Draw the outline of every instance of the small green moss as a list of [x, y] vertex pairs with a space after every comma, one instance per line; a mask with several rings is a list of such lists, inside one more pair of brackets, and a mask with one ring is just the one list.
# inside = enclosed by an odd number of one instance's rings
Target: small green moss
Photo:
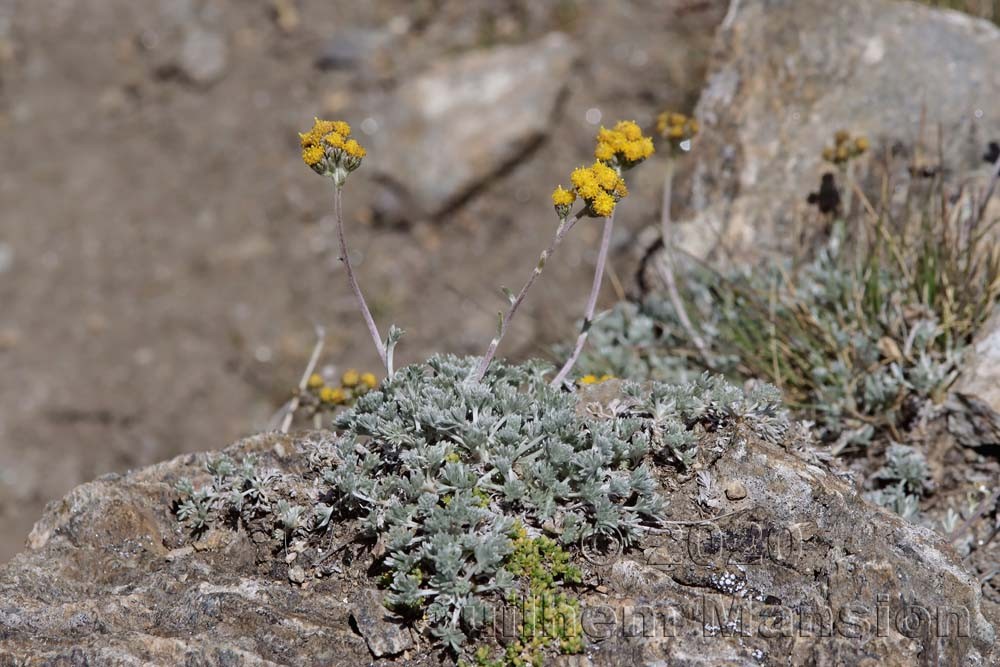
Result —
[[522, 523], [517, 522], [511, 532], [513, 550], [506, 562], [507, 571], [520, 578], [527, 594], [512, 590], [508, 595], [508, 603], [522, 614], [517, 636], [497, 658], [488, 646], [480, 645], [474, 653], [478, 667], [515, 667], [543, 665], [550, 653], [576, 654], [584, 649], [579, 600], [560, 587], [566, 583], [581, 583], [581, 571], [570, 562], [570, 554], [555, 541], [545, 536], [530, 538]]

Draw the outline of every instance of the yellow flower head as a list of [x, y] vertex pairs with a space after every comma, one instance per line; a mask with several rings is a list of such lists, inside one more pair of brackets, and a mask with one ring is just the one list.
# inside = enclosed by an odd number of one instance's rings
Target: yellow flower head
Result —
[[654, 150], [652, 141], [642, 135], [642, 131], [634, 121], [619, 121], [611, 130], [601, 127], [597, 135], [597, 144], [595, 148], [595, 156], [599, 161], [607, 163], [617, 162], [619, 167], [627, 169], [650, 156]]
[[323, 142], [332, 148], [339, 149], [344, 148], [345, 144], [344, 136], [335, 132], [331, 132], [323, 137]]
[[847, 130], [838, 130], [833, 137], [833, 145], [825, 147], [822, 152], [822, 158], [827, 161], [839, 166], [844, 166], [853, 159], [863, 154], [871, 147], [867, 138], [863, 136], [852, 137]]
[[308, 388], [313, 389], [318, 389], [324, 386], [324, 380], [318, 373], [314, 373], [309, 376], [307, 383]]
[[615, 131], [621, 133], [627, 141], [635, 141], [642, 138], [642, 132], [638, 125], [633, 121], [619, 121], [614, 128]]
[[345, 392], [340, 388], [332, 388], [326, 385], [320, 392], [320, 400], [325, 403], [336, 405], [340, 405], [345, 403], [347, 399]]
[[605, 190], [612, 190], [619, 179], [618, 173], [613, 169], [602, 162], [596, 161], [590, 168], [599, 186]]
[[612, 144], [605, 142], [598, 142], [595, 151], [595, 157], [599, 160], [608, 162], [614, 159], [615, 153], [615, 149]]
[[623, 153], [627, 161], [635, 163], [643, 160], [650, 156], [654, 151], [652, 139], [647, 137], [642, 137], [634, 141], [630, 141], [625, 147]]
[[597, 142], [607, 144], [613, 148], [617, 149], [625, 139], [621, 132], [606, 128], [601, 125], [596, 138]]
[[602, 383], [615, 378], [609, 374], [604, 374], [599, 377], [593, 374], [587, 374], [578, 379], [578, 384], [583, 385], [592, 385]]
[[576, 194], [572, 191], [563, 189], [561, 185], [552, 192], [552, 201], [555, 206], [564, 206], [568, 207], [574, 203], [576, 199]]
[[698, 134], [700, 127], [697, 120], [681, 113], [665, 111], [658, 116], [656, 128], [659, 135], [676, 146], [683, 142], [691, 139]]
[[574, 170], [571, 174], [571, 181], [575, 187], [577, 194], [581, 197], [587, 200], [591, 200], [599, 194], [601, 190], [600, 186], [594, 173], [590, 168], [581, 167]]
[[310, 167], [314, 167], [320, 163], [325, 157], [325, 151], [320, 145], [311, 145], [304, 148], [302, 154], [303, 161]]
[[591, 203], [591, 207], [595, 214], [601, 217], [609, 217], [614, 210], [615, 204], [614, 198], [606, 192], [600, 192]]
[[366, 151], [355, 139], [349, 139], [344, 143], [343, 148], [344, 152], [348, 155], [355, 158], [362, 158], [366, 156]]
[[358, 385], [361, 381], [361, 374], [356, 370], [350, 369], [344, 373], [341, 378], [341, 382], [344, 387], [352, 388]]
[[374, 389], [378, 384], [378, 378], [372, 373], [368, 372], [363, 374], [362, 374], [360, 379], [362, 384], [369, 389]]

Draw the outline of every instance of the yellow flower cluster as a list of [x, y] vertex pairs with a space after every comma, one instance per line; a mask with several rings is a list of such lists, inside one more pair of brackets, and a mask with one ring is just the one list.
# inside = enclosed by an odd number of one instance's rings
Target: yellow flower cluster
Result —
[[599, 377], [593, 374], [587, 374], [578, 379], [578, 384], [584, 386], [595, 385], [615, 378], [611, 375], [605, 374]]
[[337, 406], [352, 403], [357, 397], [366, 393], [378, 385], [378, 378], [373, 373], [361, 373], [351, 368], [343, 374], [341, 378], [340, 386], [332, 386], [327, 384], [320, 374], [313, 374], [308, 378], [307, 385], [310, 394], [319, 403], [319, 407]]
[[611, 129], [601, 127], [597, 136], [597, 144], [595, 150], [595, 157], [602, 162], [609, 163], [615, 162], [624, 169], [631, 168], [654, 153], [654, 148], [652, 139], [643, 135], [639, 126], [633, 121], [620, 121]]
[[632, 121], [619, 121], [613, 129], [601, 128], [597, 135], [596, 160], [590, 167], [579, 167], [572, 172], [570, 179], [573, 187], [568, 190], [559, 185], [550, 196], [559, 218], [567, 218], [572, 205], [578, 197], [584, 200], [587, 212], [593, 216], [604, 217], [610, 216], [618, 202], [629, 193], [621, 174], [650, 156], [654, 151], [652, 140], [644, 136], [638, 125]]
[[354, 138], [349, 138], [351, 129], [347, 122], [321, 120], [316, 118], [312, 130], [299, 134], [303, 161], [319, 174], [333, 177], [341, 185], [349, 172], [356, 170], [366, 155], [366, 151]]
[[585, 201], [590, 211], [595, 215], [601, 217], [607, 217], [611, 215], [617, 202], [628, 195], [628, 191], [625, 182], [616, 170], [599, 160], [589, 167], [581, 167], [574, 170], [570, 177], [577, 195]]
[[684, 114], [668, 111], [664, 111], [657, 117], [656, 132], [663, 138], [677, 144], [691, 139], [699, 133], [700, 126], [697, 120]]
[[859, 156], [868, 150], [869, 146], [869, 142], [867, 138], [862, 135], [852, 139], [851, 135], [846, 130], [840, 130], [835, 133], [833, 146], [829, 146], [823, 149], [822, 157], [826, 161], [838, 165], [844, 165], [852, 159]]

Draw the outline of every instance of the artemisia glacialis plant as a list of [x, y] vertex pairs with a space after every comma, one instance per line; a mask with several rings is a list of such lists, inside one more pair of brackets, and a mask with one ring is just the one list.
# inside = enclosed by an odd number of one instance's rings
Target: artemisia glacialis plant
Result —
[[[779, 440], [789, 426], [775, 389], [761, 386], [745, 392], [718, 378], [703, 376], [683, 385], [620, 383], [611, 412], [596, 415], [581, 410], [566, 380], [587, 338], [606, 259], [615, 209], [628, 192], [623, 175], [653, 153], [653, 143], [630, 121], [599, 132], [593, 164], [573, 170], [567, 188], [557, 187], [551, 198], [560, 224], [521, 292], [514, 296], [484, 357], [441, 356], [393, 371], [393, 332], [384, 342], [365, 303], [348, 255], [341, 210], [342, 188], [365, 156], [346, 123], [319, 120], [301, 137], [304, 162], [334, 185], [338, 239], [349, 282], [387, 372], [384, 379], [350, 370], [336, 384], [313, 372], [319, 344], [303, 376], [296, 404], [318, 416], [333, 415], [333, 431], [317, 431], [295, 443], [306, 464], [286, 473], [265, 467], [251, 456], [238, 463], [224, 456], [209, 463], [205, 483], [178, 482], [177, 518], [195, 533], [216, 526], [241, 527], [257, 541], [259, 553], [268, 553], [259, 540], [271, 540], [270, 551], [322, 577], [320, 564], [338, 548], [355, 543], [371, 559], [357, 566], [359, 576], [373, 576], [386, 592], [385, 605], [458, 656], [486, 664], [538, 664], [558, 652], [582, 652], [584, 645], [580, 632], [535, 633], [542, 616], [526, 618], [522, 635], [505, 647], [468, 645], [496, 608], [514, 599], [539, 598], [562, 612], [579, 615], [580, 600], [571, 587], [581, 583], [580, 541], [606, 538], [627, 549], [662, 523], [663, 508], [657, 465], [687, 472], [694, 466], [706, 436], [742, 424], [767, 440]], [[537, 361], [515, 366], [492, 360], [500, 339], [547, 260], [574, 223], [589, 218], [603, 219], [604, 235], [582, 330], [561, 370]], [[578, 380], [580, 388], [610, 381], [608, 375], [586, 375]]]
[[242, 525], [249, 534], [271, 535], [277, 551], [302, 541], [328, 546], [335, 527], [338, 542], [345, 539], [379, 547], [372, 564], [387, 590], [386, 605], [406, 619], [420, 620], [420, 627], [459, 654], [507, 597], [537, 595], [537, 578], [524, 576], [521, 545], [527, 539], [555, 542], [577, 562], [580, 543], [606, 535], [627, 549], [660, 524], [664, 506], [655, 466], [666, 465], [687, 469], [694, 463], [706, 433], [724, 432], [738, 423], [766, 440], [780, 441], [789, 425], [776, 390], [765, 385], [746, 391], [707, 375], [685, 385], [622, 383], [613, 419], [579, 412], [576, 397], [546, 380], [551, 367], [539, 361], [513, 367], [497, 361], [481, 383], [467, 381], [479, 361], [476, 357], [435, 356], [428, 361], [399, 369], [334, 419], [335, 433], [321, 432], [304, 440], [305, 470], [290, 475], [262, 468], [253, 457], [237, 463], [224, 456], [209, 464], [210, 481], [199, 488], [186, 479], [178, 483], [177, 517], [195, 532], [219, 525]]

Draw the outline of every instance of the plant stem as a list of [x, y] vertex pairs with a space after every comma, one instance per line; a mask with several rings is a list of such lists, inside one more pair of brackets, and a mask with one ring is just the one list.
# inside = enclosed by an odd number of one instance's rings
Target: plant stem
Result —
[[476, 382], [482, 381], [490, 364], [494, 357], [499, 344], [516, 312], [536, 280], [541, 274], [547, 260], [554, 252], [565, 236], [582, 216], [585, 209], [581, 209], [575, 216], [562, 218], [553, 237], [548, 246], [540, 255], [539, 260], [527, 281], [510, 305], [506, 314], [502, 317], [497, 335], [492, 339], [490, 344], [478, 367], [474, 377]]
[[351, 262], [343, 228], [342, 197], [342, 186], [337, 185], [335, 189], [335, 212], [337, 232], [340, 250], [340, 260], [345, 264], [348, 279], [364, 318], [370, 334], [376, 347], [380, 360], [388, 372], [388, 365], [385, 348], [373, 318], [360, 289]]
[[321, 326], [316, 326], [316, 332], [317, 340], [299, 383], [298, 391], [288, 404], [280, 429], [281, 433], [288, 433], [293, 418], [300, 404], [302, 393], [306, 390], [309, 378], [313, 373], [325, 341], [325, 331]]
[[666, 285], [669, 297], [678, 317], [679, 322], [691, 340], [705, 364], [710, 367], [711, 363], [705, 343], [694, 327], [688, 315], [678, 289], [675, 275], [673, 237], [671, 230], [671, 222], [670, 211], [672, 199], [672, 187], [675, 170], [675, 162], [671, 157], [667, 163], [664, 181], [661, 217], [661, 231], [664, 255], [663, 261], [654, 263], [658, 273]]
[[605, 220], [601, 244], [598, 255], [592, 287], [588, 300], [583, 324], [572, 353], [550, 384], [554, 387], [561, 387], [567, 376], [575, 364], [585, 344], [592, 324], [597, 301], [602, 281], [614, 225], [614, 210]]

